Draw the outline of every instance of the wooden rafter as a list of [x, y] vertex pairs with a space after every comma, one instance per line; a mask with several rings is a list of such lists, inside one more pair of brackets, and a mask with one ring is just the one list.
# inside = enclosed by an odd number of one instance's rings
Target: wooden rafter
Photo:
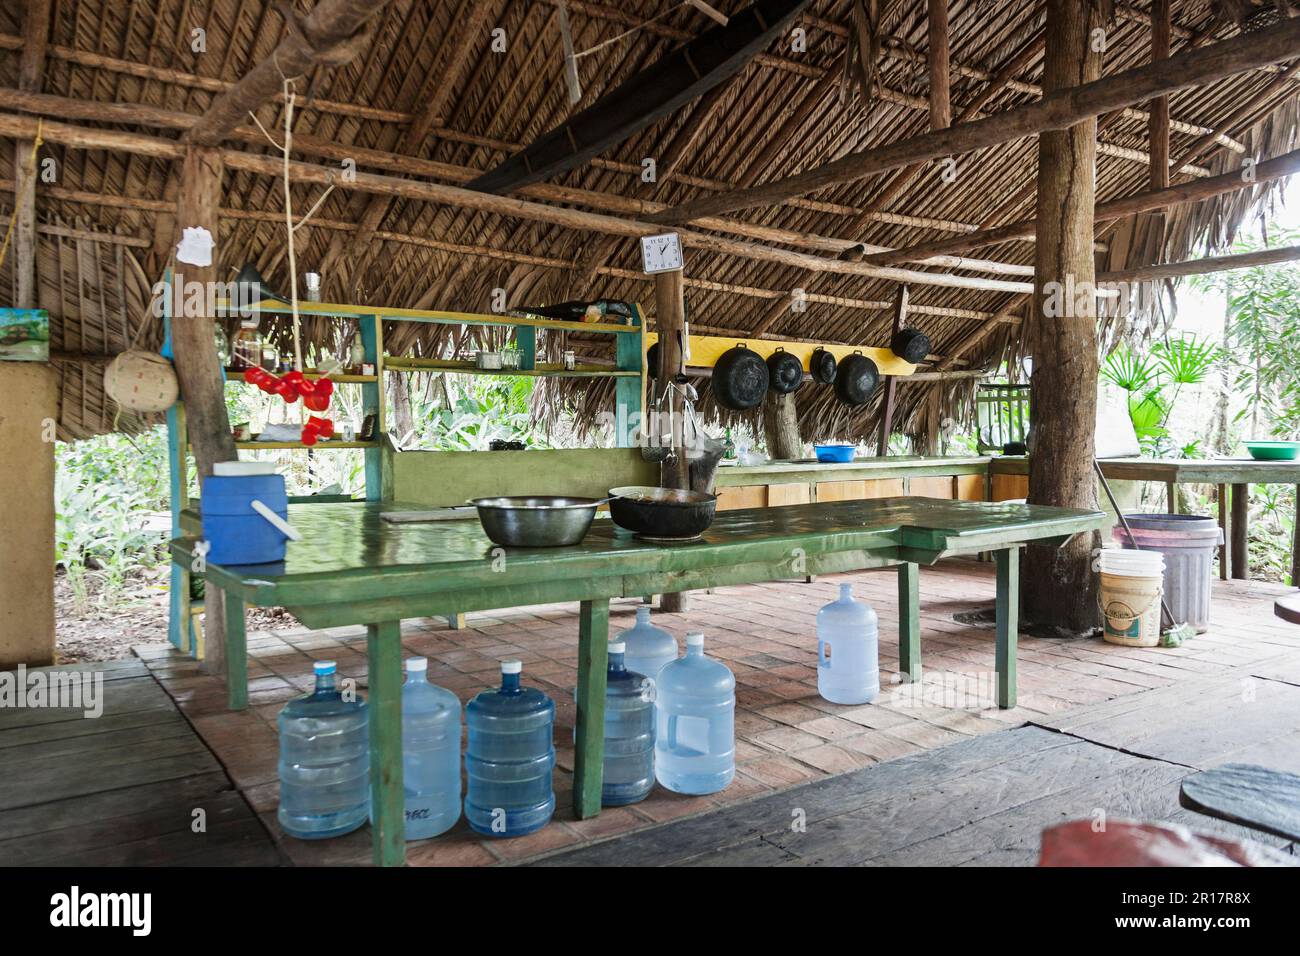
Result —
[[1300, 246], [1293, 245], [1224, 256], [1207, 257], [1179, 262], [1159, 264], [1101, 273], [1096, 277], [1099, 283], [1133, 282], [1146, 281], [1201, 275], [1252, 267], [1290, 262], [1300, 259]]
[[751, 188], [731, 191], [688, 202], [653, 218], [658, 223], [685, 223], [700, 217], [766, 205], [917, 162], [990, 147], [1038, 133], [1066, 128], [1084, 119], [1261, 66], [1291, 59], [1300, 47], [1300, 18], [1282, 22], [1269, 30], [1240, 36], [1174, 56], [1160, 63], [1139, 67], [1047, 95], [1043, 100], [989, 118], [927, 133], [850, 155], [785, 178]]

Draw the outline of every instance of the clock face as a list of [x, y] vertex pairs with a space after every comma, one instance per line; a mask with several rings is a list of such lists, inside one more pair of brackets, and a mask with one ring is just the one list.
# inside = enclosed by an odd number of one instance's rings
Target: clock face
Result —
[[675, 233], [641, 237], [644, 273], [651, 274], [679, 270], [683, 268], [683, 258], [679, 235]]

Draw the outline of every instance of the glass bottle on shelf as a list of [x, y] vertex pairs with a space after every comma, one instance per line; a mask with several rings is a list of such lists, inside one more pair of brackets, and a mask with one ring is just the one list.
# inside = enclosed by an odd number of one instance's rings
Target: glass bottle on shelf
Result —
[[237, 370], [244, 370], [262, 365], [263, 349], [261, 338], [256, 321], [243, 320], [230, 343], [230, 366]]

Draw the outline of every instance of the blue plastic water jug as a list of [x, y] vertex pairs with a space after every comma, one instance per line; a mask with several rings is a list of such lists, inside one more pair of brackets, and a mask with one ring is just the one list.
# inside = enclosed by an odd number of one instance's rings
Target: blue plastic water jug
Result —
[[654, 784], [655, 723], [654, 718], [654, 683], [648, 678], [625, 667], [625, 645], [621, 642], [611, 642], [608, 647], [609, 661], [607, 674], [602, 795], [602, 806], [617, 806], [638, 802], [647, 796]]
[[210, 545], [205, 559], [213, 564], [230, 565], [257, 564], [282, 561], [285, 555], [286, 535], [253, 509], [251, 502], [259, 500], [282, 519], [287, 518], [288, 502], [284, 476], [277, 474], [261, 475], [211, 475], [202, 480], [200, 505], [203, 537]]
[[317, 686], [312, 694], [290, 701], [279, 714], [280, 756], [279, 760], [280, 800], [277, 819], [285, 833], [303, 840], [340, 836], [358, 828], [368, 820], [370, 810], [368, 712], [364, 699], [345, 700], [335, 684], [335, 661], [317, 661], [314, 666]]
[[549, 822], [556, 806], [551, 777], [555, 761], [553, 734], [555, 706], [539, 689], [520, 686], [521, 661], [503, 661], [501, 689], [481, 692], [466, 707], [468, 738], [465, 760], [467, 787], [464, 805], [466, 820], [475, 831], [491, 836], [512, 837], [534, 832]]
[[659, 783], [675, 792], [700, 795], [722, 791], [734, 778], [735, 758], [734, 724], [735, 680], [731, 672], [723, 663], [704, 657], [702, 633], [687, 634], [685, 656], [666, 665], [660, 672], [657, 682], [655, 775]]
[[619, 634], [616, 639], [626, 645], [625, 662], [626, 669], [655, 679], [663, 666], [678, 657], [678, 648], [675, 638], [668, 632], [651, 624], [649, 606], [637, 607], [635, 625]]
[[840, 584], [840, 599], [821, 608], [817, 615], [818, 657], [818, 692], [827, 701], [840, 704], [863, 704], [874, 700], [879, 693], [878, 620], [876, 613], [869, 605], [853, 600], [850, 583]]
[[403, 776], [405, 799], [405, 835], [407, 840], [425, 839], [446, 832], [458, 821], [461, 811], [461, 786], [460, 763], [461, 726], [460, 701], [454, 694], [427, 681], [427, 658], [415, 657], [406, 661], [407, 676], [401, 695], [403, 764]]

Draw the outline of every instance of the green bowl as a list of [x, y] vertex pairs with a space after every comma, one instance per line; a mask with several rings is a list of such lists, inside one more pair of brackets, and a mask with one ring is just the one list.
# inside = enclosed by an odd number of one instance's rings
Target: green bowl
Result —
[[1292, 441], [1249, 441], [1244, 443], [1252, 457], [1257, 460], [1295, 460], [1300, 454], [1300, 442]]

